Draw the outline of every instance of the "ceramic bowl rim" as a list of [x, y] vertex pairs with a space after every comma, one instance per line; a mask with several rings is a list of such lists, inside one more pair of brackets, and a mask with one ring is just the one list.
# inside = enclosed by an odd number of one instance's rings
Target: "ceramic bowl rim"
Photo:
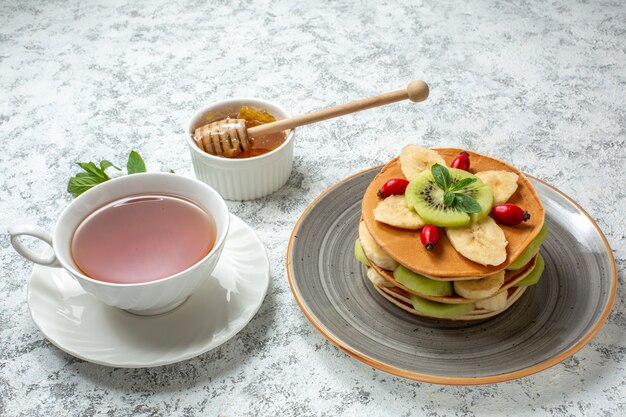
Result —
[[[176, 174], [157, 172], [146, 172], [142, 173], [132, 174], [114, 178], [88, 190], [68, 204], [59, 216], [53, 234], [53, 242], [52, 246], [56, 257], [63, 268], [77, 278], [102, 287], [115, 287], [120, 288], [143, 287], [153, 286], [161, 283], [179, 278], [207, 261], [221, 250], [229, 230], [230, 220], [228, 208], [220, 194], [208, 185], [196, 179]], [[187, 268], [177, 273], [156, 280], [138, 283], [117, 283], [97, 280], [86, 275], [71, 265], [63, 255], [61, 255], [59, 239], [57, 237], [60, 232], [60, 222], [73, 206], [83, 203], [81, 197], [93, 195], [98, 192], [101, 192], [102, 187], [111, 187], [115, 184], [127, 181], [135, 181], [139, 176], [144, 177], [148, 176], [166, 178], [170, 179], [175, 175], [178, 181], [189, 181], [199, 185], [215, 196], [220, 210], [226, 213], [226, 222], [212, 249], [204, 257]], [[192, 198], [193, 204], [197, 204]], [[79, 225], [84, 219], [78, 222]]]
[[270, 101], [258, 98], [250, 97], [235, 97], [228, 99], [219, 101], [204, 107], [195, 113], [191, 118], [187, 124], [185, 132], [187, 143], [194, 153], [196, 153], [199, 157], [211, 162], [217, 162], [221, 164], [239, 167], [243, 165], [269, 158], [280, 152], [292, 142], [295, 134], [295, 129], [290, 129], [284, 142], [277, 148], [267, 153], [255, 157], [237, 159], [220, 157], [208, 153], [200, 149], [194, 141], [192, 137], [192, 128], [194, 120], [209, 111], [230, 105], [240, 103], [247, 103], [258, 106], [270, 106], [276, 108], [283, 115], [282, 119], [291, 117], [290, 113], [282, 106]]

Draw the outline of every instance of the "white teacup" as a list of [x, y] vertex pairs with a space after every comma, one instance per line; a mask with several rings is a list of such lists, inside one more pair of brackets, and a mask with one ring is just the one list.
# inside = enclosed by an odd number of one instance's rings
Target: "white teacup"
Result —
[[[16, 251], [33, 262], [50, 267], [62, 267], [79, 283], [84, 290], [108, 305], [142, 315], [160, 314], [168, 311], [183, 303], [202, 282], [209, 278], [218, 261], [222, 251], [229, 226], [229, 215], [227, 207], [221, 196], [212, 188], [197, 180], [169, 173], [141, 173], [116, 178], [101, 184], [82, 194], [66, 207], [58, 219], [53, 236], [41, 228], [33, 225], [21, 225], [9, 227], [11, 242]], [[202, 259], [184, 271], [158, 280], [141, 283], [123, 284], [106, 282], [93, 279], [80, 272], [71, 255], [71, 243], [74, 232], [83, 220], [95, 210], [113, 201], [129, 196], [147, 193], [156, 193], [176, 195], [190, 200], [213, 216], [216, 226], [216, 240], [213, 249]], [[26, 235], [41, 239], [52, 246], [54, 253], [48, 256], [36, 254], [21, 242], [21, 235]]]

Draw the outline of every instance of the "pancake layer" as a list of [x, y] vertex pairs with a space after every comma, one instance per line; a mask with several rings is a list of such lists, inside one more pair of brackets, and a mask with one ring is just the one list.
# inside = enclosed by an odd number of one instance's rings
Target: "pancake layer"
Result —
[[[436, 279], [447, 280], [469, 277], [484, 277], [503, 270], [517, 258], [539, 233], [544, 222], [545, 212], [540, 199], [530, 181], [516, 168], [502, 161], [475, 153], [469, 151], [471, 162], [470, 173], [492, 170], [501, 170], [516, 173], [519, 177], [517, 190], [507, 202], [519, 205], [532, 214], [530, 220], [515, 226], [500, 225], [508, 241], [506, 261], [496, 266], [485, 266], [471, 261], [460, 254], [454, 249], [444, 233], [441, 233], [441, 239], [433, 251], [429, 252], [420, 243], [420, 231], [401, 229], [376, 221], [374, 217], [374, 210], [381, 200], [377, 195], [378, 190], [391, 178], [403, 178], [398, 157], [388, 163], [370, 184], [365, 193], [362, 204], [362, 217], [370, 233], [381, 248], [398, 263], [415, 272]], [[449, 165], [462, 150], [450, 148], [435, 149]]]

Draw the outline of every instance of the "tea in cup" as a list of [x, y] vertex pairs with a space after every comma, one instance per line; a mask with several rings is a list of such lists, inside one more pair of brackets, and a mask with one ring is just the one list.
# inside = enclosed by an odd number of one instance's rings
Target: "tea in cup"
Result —
[[[88, 292], [106, 304], [143, 315], [160, 314], [179, 306], [203, 282], [208, 279], [216, 265], [223, 248], [229, 224], [228, 210], [221, 196], [209, 186], [199, 181], [173, 174], [159, 173], [143, 173], [125, 176], [102, 183], [78, 197], [61, 213], [52, 236], [39, 227], [27, 225], [10, 227], [11, 243], [21, 255], [34, 262], [47, 266], [62, 267]], [[54, 254], [50, 256], [36, 255], [20, 241], [21, 235], [29, 235], [43, 240], [52, 246]]]

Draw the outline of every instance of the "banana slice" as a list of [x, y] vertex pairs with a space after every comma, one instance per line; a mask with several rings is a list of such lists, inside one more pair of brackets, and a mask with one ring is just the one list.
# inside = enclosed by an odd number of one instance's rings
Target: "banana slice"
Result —
[[402, 171], [407, 180], [411, 181], [416, 175], [425, 170], [430, 168], [433, 164], [438, 163], [445, 166], [446, 164], [442, 157], [437, 152], [433, 150], [415, 145], [407, 145], [402, 150], [399, 158]]
[[484, 309], [490, 311], [498, 311], [506, 307], [508, 298], [508, 291], [503, 291], [487, 299], [474, 302], [477, 309]]
[[398, 267], [398, 263], [388, 256], [372, 237], [363, 221], [361, 221], [359, 225], [359, 240], [367, 258], [382, 268], [388, 270], [393, 271]]
[[373, 285], [377, 287], [383, 287], [390, 288], [394, 287], [394, 285], [385, 279], [373, 268], [369, 267], [368, 269], [367, 267], [367, 276]]
[[483, 265], [499, 265], [505, 261], [507, 257], [506, 246], [509, 244], [502, 230], [489, 215], [479, 221], [470, 225], [462, 227], [446, 228], [446, 234], [452, 245], [461, 255], [470, 260]]
[[515, 192], [518, 187], [518, 175], [512, 172], [504, 171], [485, 171], [474, 174], [481, 180], [491, 189], [494, 199], [494, 205], [504, 204]]
[[375, 220], [395, 227], [416, 230], [421, 228], [426, 224], [419, 215], [409, 208], [406, 202], [404, 195], [392, 195], [381, 201], [375, 209], [374, 214]]
[[[454, 289], [457, 294], [465, 298], [475, 300], [482, 300], [493, 296], [500, 288], [504, 284], [505, 272], [501, 271], [480, 279], [475, 280], [453, 281]], [[505, 305], [506, 303], [506, 295], [505, 297]]]

